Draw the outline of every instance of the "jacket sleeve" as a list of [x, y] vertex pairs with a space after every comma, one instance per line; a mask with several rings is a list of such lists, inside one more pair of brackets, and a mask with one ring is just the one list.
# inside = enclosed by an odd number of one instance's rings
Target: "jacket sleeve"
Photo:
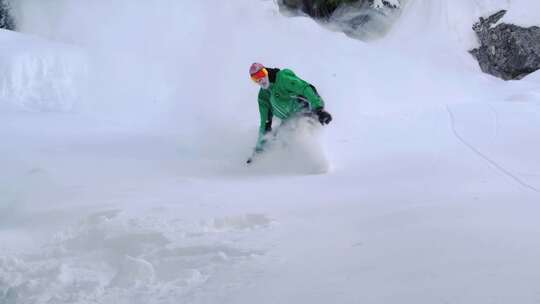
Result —
[[258, 101], [260, 116], [260, 122], [258, 139], [256, 144], [255, 151], [260, 153], [263, 149], [264, 145], [266, 141], [264, 137], [266, 133], [270, 132], [272, 128], [272, 118], [273, 116], [270, 101], [270, 91], [261, 89], [258, 96]]
[[312, 110], [320, 108], [324, 108], [324, 102], [318, 94], [312, 85], [296, 76], [292, 71], [288, 70], [282, 70], [287, 72], [281, 77], [283, 77], [282, 82], [286, 89], [291, 92], [300, 96], [304, 96], [308, 101]]

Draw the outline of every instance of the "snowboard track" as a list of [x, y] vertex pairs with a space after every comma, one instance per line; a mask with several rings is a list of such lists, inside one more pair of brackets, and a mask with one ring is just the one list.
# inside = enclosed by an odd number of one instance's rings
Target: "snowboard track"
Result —
[[539, 189], [529, 184], [521, 179], [504, 167], [483, 153], [477, 148], [473, 145], [464, 139], [459, 133], [456, 128], [455, 121], [455, 117], [449, 105], [447, 103], [446, 107], [450, 120], [451, 128], [454, 135], [459, 141], [474, 153], [481, 158], [497, 169], [501, 173], [505, 175], [513, 180], [520, 185], [525, 188], [533, 191], [537, 193], [540, 193]]

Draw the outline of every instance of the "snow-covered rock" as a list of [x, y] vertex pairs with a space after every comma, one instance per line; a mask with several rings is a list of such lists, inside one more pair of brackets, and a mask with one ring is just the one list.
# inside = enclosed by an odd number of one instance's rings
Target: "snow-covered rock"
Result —
[[323, 0], [282, 0], [278, 2], [286, 11], [299, 11], [308, 15], [318, 20], [323, 20], [329, 27], [342, 32], [352, 37], [363, 40], [368, 40], [383, 36], [389, 29], [401, 11], [401, 2], [398, 0], [339, 0], [335, 1]]
[[496, 24], [506, 15], [506, 10], [503, 10], [487, 18], [481, 18], [473, 27], [481, 43], [480, 47], [471, 50], [471, 54], [478, 60], [482, 71], [507, 80], [514, 79], [520, 79], [533, 72], [540, 69], [540, 27], [534, 26], [526, 28], [511, 24], [503, 23]]
[[379, 9], [384, 8], [396, 8], [400, 6], [399, 0], [280, 0], [278, 3], [285, 7], [292, 9], [298, 9], [311, 16], [317, 18], [327, 18], [331, 16], [335, 10], [344, 5], [357, 5], [361, 7], [365, 7], [368, 6]]

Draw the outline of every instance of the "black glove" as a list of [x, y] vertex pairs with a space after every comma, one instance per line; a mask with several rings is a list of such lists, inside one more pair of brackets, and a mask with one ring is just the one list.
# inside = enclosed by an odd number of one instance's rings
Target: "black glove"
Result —
[[316, 110], [315, 113], [317, 116], [319, 121], [322, 125], [329, 124], [332, 120], [332, 116], [322, 108], [320, 108]]

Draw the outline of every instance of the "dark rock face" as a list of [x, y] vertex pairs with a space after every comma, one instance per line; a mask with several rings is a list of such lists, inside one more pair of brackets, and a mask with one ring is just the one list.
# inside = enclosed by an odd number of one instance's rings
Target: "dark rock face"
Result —
[[290, 9], [300, 10], [310, 16], [315, 18], [322, 19], [329, 18], [339, 5], [346, 4], [356, 2], [368, 2], [368, 0], [282, 0], [281, 4]]
[[279, 0], [278, 3], [283, 11], [290, 13], [304, 13], [321, 22], [335, 30], [341, 31], [354, 38], [362, 40], [371, 40], [383, 36], [390, 28], [399, 15], [401, 11], [397, 1], [383, 0]]
[[0, 0], [0, 28], [3, 29], [14, 30], [15, 28], [15, 24], [13, 19], [10, 14], [9, 7], [8, 3], [4, 0]]
[[[373, 5], [374, 0], [282, 0], [278, 3], [290, 9], [296, 10], [300, 10], [310, 16], [316, 18], [321, 19], [325, 19], [329, 18], [333, 14], [336, 9], [342, 5], [349, 4], [353, 4], [358, 7], [358, 6]], [[387, 1], [382, 0], [383, 5], [389, 8], [396, 8], [396, 6]]]
[[486, 73], [496, 76], [505, 80], [520, 79], [533, 72], [540, 69], [540, 28], [536, 26], [525, 28], [510, 24], [501, 23], [493, 27], [507, 12], [503, 10], [487, 18], [482, 18], [472, 27], [479, 39], [481, 47], [469, 51], [478, 61], [482, 70]]

